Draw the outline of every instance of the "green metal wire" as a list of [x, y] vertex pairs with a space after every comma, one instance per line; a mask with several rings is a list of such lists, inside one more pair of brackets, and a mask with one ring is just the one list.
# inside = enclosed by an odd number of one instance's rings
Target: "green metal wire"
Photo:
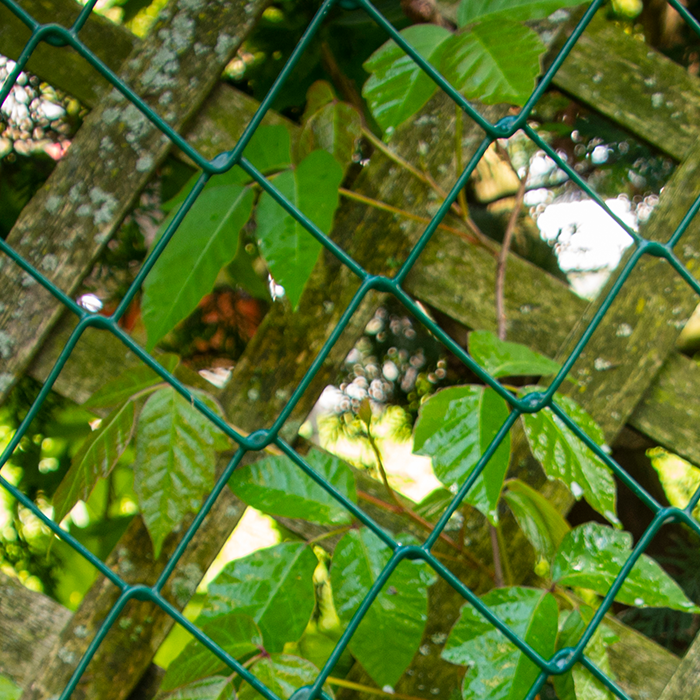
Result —
[[[192, 147], [84, 45], [78, 35], [97, 2], [93, 0], [83, 7], [72, 27], [39, 23], [13, 0], [0, 0], [33, 33], [0, 91], [1, 105], [40, 42], [71, 47], [203, 171], [111, 317], [93, 315], [78, 305], [1, 239], [0, 250], [78, 317], [78, 322], [28, 413], [0, 457], [0, 468], [6, 463], [29, 428], [84, 331], [93, 327], [110, 333], [240, 446], [226, 467], [153, 586], [130, 585], [38, 509], [34, 503], [0, 475], [0, 485], [50, 529], [120, 589], [121, 594], [90, 643], [59, 699], [69, 699], [94, 655], [129, 600], [148, 600], [162, 609], [268, 700], [282, 700], [164, 599], [161, 591], [225, 486], [246, 454], [274, 444], [320, 487], [326, 491], [393, 551], [390, 559], [363, 600], [314, 683], [293, 693], [293, 700], [328, 698], [322, 688], [389, 576], [407, 561], [422, 560], [541, 669], [526, 698], [534, 700], [549, 676], [565, 673], [579, 662], [618, 698], [630, 700], [628, 695], [583, 653], [637, 560], [664, 524], [679, 521], [700, 535], [700, 526], [691, 514], [700, 500], [700, 488], [685, 509], [664, 508], [603, 450], [554, 402], [554, 396], [642, 257], [663, 257], [698, 296], [700, 284], [673, 252], [700, 207], [699, 195], [666, 243], [648, 240], [621, 221], [590, 186], [527, 123], [528, 117], [604, 0], [593, 0], [518, 115], [507, 117], [493, 124], [447, 82], [434, 67], [414, 50], [369, 0], [325, 0], [234, 148], [208, 160]], [[347, 10], [363, 9], [467, 115], [485, 131], [486, 136], [394, 277], [371, 275], [292, 204], [242, 154], [290, 74], [335, 3]], [[324, 345], [272, 425], [245, 436], [229, 426], [129, 337], [117, 324], [210, 178], [237, 166], [243, 169], [317, 240], [358, 278], [361, 283]], [[510, 137], [520, 129], [633, 238], [636, 248], [550, 386], [543, 392], [519, 398], [506, 389], [430, 319], [401, 286], [489, 146], [498, 138]], [[392, 294], [478, 377], [501, 395], [512, 406], [508, 417], [421, 546], [402, 544], [324, 479], [278, 434], [368, 293], [374, 290]], [[546, 660], [514, 632], [433, 555], [432, 549], [449, 521], [519, 417], [548, 408], [634, 492], [655, 516], [635, 547], [576, 646], [561, 650]], [[678, 0], [668, 1], [700, 37], [700, 24]]]

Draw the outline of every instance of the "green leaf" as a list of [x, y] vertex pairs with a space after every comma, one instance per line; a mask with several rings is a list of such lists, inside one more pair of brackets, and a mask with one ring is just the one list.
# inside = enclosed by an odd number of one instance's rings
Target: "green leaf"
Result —
[[259, 626], [262, 632], [266, 651], [281, 651], [285, 643], [299, 638], [308, 622], [314, 606], [314, 588], [312, 578], [318, 562], [311, 548], [302, 543], [284, 543], [270, 548], [259, 550], [246, 557], [230, 562], [210, 585], [198, 622], [203, 623], [215, 620], [223, 614], [234, 612], [250, 616]]
[[247, 292], [252, 296], [259, 299], [269, 300], [270, 296], [266, 280], [262, 279], [256, 270], [254, 264], [257, 257], [256, 252], [249, 253], [246, 249], [245, 237], [246, 237], [244, 228], [239, 234], [238, 247], [234, 258], [229, 264], [226, 269], [231, 285], [240, 288]]
[[55, 522], [61, 522], [79, 500], [87, 501], [99, 479], [104, 478], [108, 476], [127, 447], [132, 437], [135, 417], [135, 407], [133, 401], [127, 400], [115, 409], [102, 421], [99, 428], [89, 435], [73, 459], [70, 467], [58, 487], [53, 498], [54, 516]]
[[[293, 518], [299, 518], [312, 522], [331, 525], [351, 522], [351, 514], [337, 501], [317, 484], [285, 455], [267, 457], [236, 471], [230, 482], [231, 487], [238, 497], [251, 506], [269, 514]], [[349, 467], [337, 457], [313, 448], [305, 458], [313, 469], [331, 485], [353, 502], [357, 500], [354, 477]]]
[[[404, 561], [398, 566], [369, 609], [349, 644], [351, 652], [379, 687], [396, 684], [418, 649], [427, 620], [428, 586], [431, 580], [426, 564]], [[331, 573], [332, 588], [337, 612], [344, 625], [348, 623], [391, 556], [391, 550], [367, 529], [347, 533], [337, 545], [333, 558]]]
[[302, 124], [306, 123], [308, 119], [322, 108], [337, 99], [336, 95], [331, 84], [324, 80], [317, 80], [308, 88], [306, 96], [306, 103], [304, 112], [302, 116]]
[[152, 350], [158, 341], [194, 310], [202, 298], [211, 291], [221, 268], [233, 259], [238, 248], [239, 232], [251, 215], [255, 193], [250, 187], [229, 183], [215, 177], [201, 193], [145, 280], [143, 285], [142, 314], [148, 336], [147, 349]]
[[[234, 613], [226, 613], [202, 626], [202, 632], [208, 636], [231, 656], [237, 659], [257, 651], [263, 646], [262, 634], [251, 617]], [[192, 640], [170, 665], [161, 685], [160, 691], [169, 691], [201, 679], [224, 672], [229, 676], [232, 670], [213, 653], [197, 640]]]
[[[678, 456], [659, 447], [646, 450], [646, 454], [651, 460], [652, 465], [657, 472], [666, 497], [671, 505], [678, 508], [685, 508], [697, 490], [700, 486], [700, 470]], [[700, 519], [700, 505], [693, 510], [693, 516]]]
[[[391, 39], [372, 54], [362, 67], [371, 74], [364, 86], [362, 92], [368, 103], [372, 115], [384, 131], [389, 133], [420, 110], [438, 89], [433, 80]], [[400, 32], [403, 38], [426, 60], [439, 69], [447, 47], [453, 35], [449, 30], [432, 24], [410, 26]]]
[[497, 336], [487, 331], [474, 331], [469, 334], [469, 352], [472, 357], [481, 367], [495, 378], [530, 375], [535, 376], [547, 376], [555, 373], [560, 369], [560, 365], [523, 345], [499, 340]]
[[[581, 664], [576, 664], [570, 672], [552, 678], [559, 700], [614, 700], [614, 695]], [[560, 615], [560, 629], [556, 647], [557, 651], [566, 647], [575, 647], [593, 617], [594, 611], [588, 606], [581, 606], [580, 608]], [[609, 645], [619, 639], [602, 623], [595, 632], [585, 649], [585, 655], [599, 667], [610, 679], [615, 680], [615, 676], [610, 665], [607, 649]]]
[[[552, 569], [552, 580], [558, 584], [589, 589], [601, 595], [605, 595], [632, 552], [632, 537], [629, 533], [613, 529], [598, 523], [588, 523], [571, 530], [564, 538], [555, 557]], [[682, 590], [655, 561], [646, 555], [642, 555], [624, 582], [615, 600], [636, 607], [666, 607], [685, 612], [700, 613], [700, 608], [689, 601]]]
[[361, 136], [362, 120], [360, 113], [350, 104], [335, 99], [320, 107], [306, 118], [298, 140], [298, 159], [302, 160], [316, 149], [322, 149], [328, 151], [345, 171], [352, 164], [359, 140]]
[[[469, 667], [464, 678], [462, 693], [463, 700], [523, 700], [541, 670], [474, 608], [467, 604], [462, 609], [460, 618], [452, 629], [441, 656], [448, 662]], [[554, 651], [557, 630], [558, 609], [554, 596], [542, 590], [518, 587], [493, 589], [480, 599], [507, 625], [546, 660]]]
[[[491, 389], [483, 386], [465, 386], [448, 388], [438, 392], [421, 407], [414, 433], [414, 452], [431, 457], [436, 476], [444, 485], [461, 484], [471, 472], [508, 416], [508, 408], [504, 399]], [[498, 521], [497, 505], [510, 456], [510, 434], [503, 440], [464, 500], [477, 508], [495, 525]]]
[[449, 50], [445, 51], [443, 69], [446, 78], [469, 99], [475, 99], [487, 104], [507, 103], [522, 106], [535, 88], [536, 79], [540, 72], [540, 56], [546, 49], [534, 31], [515, 21], [501, 18], [482, 22], [472, 27], [466, 32], [456, 35], [449, 43]]
[[[303, 288], [314, 267], [322, 246], [307, 230], [290, 215], [265, 191], [261, 196], [257, 211], [259, 245], [273, 278], [284, 288], [294, 310], [298, 307]], [[343, 177], [343, 170], [328, 152], [319, 149], [306, 157], [294, 170], [286, 171], [275, 178], [274, 186], [324, 233], [329, 234], [338, 202], [338, 189]]]
[[4, 676], [0, 675], [0, 700], [18, 700], [23, 691], [10, 680]]
[[[319, 670], [309, 661], [298, 657], [284, 654], [272, 654], [267, 658], [260, 659], [252, 666], [251, 671], [267, 688], [281, 698], [289, 698], [299, 688], [310, 685], [314, 682], [319, 674]], [[239, 700], [252, 700], [263, 697], [248, 684], [244, 683], [241, 687], [239, 694]], [[333, 699], [333, 694], [329, 687], [324, 686], [324, 691]]]
[[225, 676], [212, 676], [191, 683], [183, 687], [179, 687], [169, 692], [158, 695], [159, 700], [237, 700], [237, 696], [233, 684], [229, 678]]
[[563, 538], [570, 529], [569, 525], [549, 500], [523, 482], [517, 479], [507, 481], [507, 489], [504, 494], [505, 499], [512, 511], [520, 527], [538, 554], [548, 561], [552, 559]]
[[580, 0], [462, 0], [457, 13], [457, 20], [459, 28], [476, 21], [493, 20], [499, 20], [524, 21], [543, 18], [548, 16], [561, 8], [578, 6], [585, 3]]
[[[142, 391], [163, 381], [161, 377], [147, 365], [140, 365], [126, 371], [117, 377], [109, 381], [101, 387], [83, 404], [83, 408], [101, 408], [113, 406], [129, 399], [137, 393]], [[169, 372], [173, 373], [180, 359], [174, 354], [168, 353], [155, 357], [160, 365]]]
[[[532, 453], [542, 466], [549, 479], [561, 479], [577, 500], [583, 496], [590, 506], [615, 525], [620, 525], [616, 513], [616, 487], [611, 470], [585, 445], [578, 439], [550, 409], [546, 408], [537, 413], [522, 415], [524, 430]], [[604, 445], [604, 436], [602, 430], [589, 415], [573, 400], [557, 393], [555, 400], [587, 435], [598, 445]], [[521, 390], [521, 397], [536, 391], [544, 391], [541, 387], [530, 386]]]
[[[202, 498], [213, 488], [217, 447], [221, 447], [222, 434], [217, 427], [171, 387], [159, 390], [150, 396], [141, 411], [136, 431], [136, 450], [134, 487], [142, 514], [153, 543], [155, 558], [159, 556], [163, 540], [182, 520], [187, 513], [195, 512], [201, 505]], [[214, 412], [221, 415], [221, 411], [213, 399], [203, 392], [196, 392], [197, 396]]]
[[283, 170], [291, 166], [292, 162], [291, 153], [291, 142], [289, 130], [283, 125], [267, 125], [258, 127], [245, 149], [243, 154], [262, 174], [266, 175]]

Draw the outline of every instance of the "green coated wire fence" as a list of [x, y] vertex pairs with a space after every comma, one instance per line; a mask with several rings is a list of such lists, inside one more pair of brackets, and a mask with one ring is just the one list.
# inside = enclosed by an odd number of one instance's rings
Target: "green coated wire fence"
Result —
[[[390, 548], [394, 554], [365, 597], [313, 685], [295, 691], [293, 700], [326, 698], [323, 685], [369, 609], [395, 569], [405, 560], [423, 560], [540, 669], [539, 675], [526, 696], [531, 700], [539, 693], [548, 677], [565, 673], [579, 662], [620, 699], [630, 697], [583, 653], [637, 561], [661, 527], [670, 522], [683, 523], [700, 535], [700, 526], [691, 514], [700, 501], [700, 489], [684, 509], [663, 507], [581, 429], [554, 400], [554, 396], [642, 257], [663, 258], [699, 297], [700, 284], [673, 251], [700, 208], [700, 195], [665, 243], [648, 240], [621, 221], [583, 179], [528, 123], [529, 115], [604, 0], [593, 1], [519, 113], [492, 124], [413, 49], [369, 0], [338, 0], [343, 10], [364, 10], [468, 116], [484, 130], [486, 136], [394, 277], [371, 275], [292, 204], [242, 154], [278, 94], [337, 0], [325, 0], [235, 147], [208, 161], [94, 55], [81, 41], [80, 32], [98, 0], [90, 0], [71, 27], [39, 23], [12, 0], [1, 0], [33, 33], [0, 93], [1, 105], [39, 43], [72, 47], [202, 170], [202, 174], [140, 270], [117, 309], [108, 317], [94, 314], [81, 307], [1, 239], [0, 250], [80, 319], [27, 415], [2, 454], [0, 467], [6, 463], [30, 426], [83, 333], [90, 327], [111, 333], [143, 362], [162, 377], [239, 446], [154, 585], [130, 585], [48, 517], [12, 484], [0, 476], [1, 486], [122, 591], [79, 663], [60, 698], [67, 699], [76, 688], [99, 646], [130, 600], [152, 601], [268, 700], [280, 699], [245, 667], [204, 634], [163, 596], [162, 590], [216, 500], [247, 453], [274, 445], [322, 488], [329, 493]], [[118, 325], [154, 265], [209, 180], [238, 165], [362, 282], [325, 344], [273, 424], [242, 436], [163, 368]], [[489, 146], [497, 139], [510, 137], [521, 129], [574, 182], [634, 239], [634, 248], [619, 276], [547, 390], [518, 398], [484, 370], [451, 337], [426, 315], [402, 285]], [[393, 538], [366, 513], [325, 481], [279, 434], [283, 426], [368, 292], [379, 291], [393, 295], [477, 376], [511, 405], [510, 414], [425, 541], [419, 545], [404, 545]], [[519, 416], [540, 411], [546, 406], [642, 500], [654, 516], [575, 647], [560, 650], [550, 658], [544, 658], [504, 623], [436, 557], [432, 550], [442, 532]], [[700, 36], [700, 25], [678, 0], [669, 3]]]

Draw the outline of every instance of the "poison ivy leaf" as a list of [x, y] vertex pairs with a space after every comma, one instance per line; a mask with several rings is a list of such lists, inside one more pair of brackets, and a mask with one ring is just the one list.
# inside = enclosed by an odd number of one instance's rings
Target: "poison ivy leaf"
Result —
[[[441, 656], [448, 662], [469, 667], [463, 681], [462, 696], [465, 700], [523, 700], [539, 674], [540, 668], [503, 636], [493, 624], [484, 618], [468, 603], [462, 609], [460, 618], [452, 629]], [[558, 609], [555, 599], [550, 593], [537, 589], [512, 587], [492, 590], [480, 599], [522, 639], [545, 658], [549, 658], [554, 650], [557, 631]]]
[[[297, 144], [298, 159], [302, 160], [317, 148], [330, 152], [345, 171], [350, 164], [361, 136], [362, 118], [356, 108], [347, 103], [338, 101], [333, 94], [328, 84], [323, 81], [318, 81], [311, 86], [307, 95], [307, 105], [303, 120], [304, 124]], [[327, 96], [330, 89], [330, 100], [326, 100]]]
[[102, 422], [99, 428], [89, 435], [71, 462], [71, 466], [59, 485], [54, 495], [53, 501], [55, 522], [60, 522], [80, 500], [87, 500], [99, 479], [108, 476], [127, 447], [132, 437], [135, 417], [135, 407], [133, 401], [127, 400], [112, 411]]
[[[342, 524], [351, 522], [351, 514], [337, 501], [317, 484], [285, 455], [267, 457], [235, 472], [230, 483], [236, 495], [249, 505], [269, 514], [302, 519], [321, 524]], [[337, 457], [313, 448], [306, 457], [306, 461], [325, 480], [353, 502], [357, 499], [353, 474], [349, 467]]]
[[[614, 525], [620, 525], [616, 513], [616, 486], [610, 469], [586, 446], [578, 439], [550, 409], [546, 408], [537, 413], [522, 415], [524, 430], [532, 453], [542, 466], [549, 479], [559, 479], [565, 483], [577, 500], [582, 497], [598, 512]], [[555, 400], [587, 435], [600, 446], [604, 443], [604, 435], [601, 429], [581, 407], [570, 398], [557, 394]], [[521, 390], [521, 396], [537, 391], [544, 391], [541, 387], [530, 386]]]
[[179, 687], [162, 695], [158, 695], [159, 700], [237, 700], [237, 696], [232, 682], [227, 676], [212, 676], [194, 682], [182, 687]]
[[469, 99], [477, 99], [486, 104], [508, 103], [522, 106], [533, 91], [540, 68], [540, 57], [545, 48], [538, 36], [533, 30], [513, 20], [500, 18], [487, 20], [472, 27], [466, 32], [455, 35], [444, 55], [443, 71], [446, 78]]
[[258, 127], [244, 151], [244, 157], [250, 161], [260, 172], [266, 175], [286, 169], [292, 164], [291, 151], [291, 142], [289, 130], [283, 125], [267, 125]]
[[[310, 661], [294, 656], [275, 653], [266, 658], [261, 659], [252, 666], [251, 671], [265, 686], [279, 697], [284, 698], [290, 698], [297, 689], [310, 685], [314, 682], [319, 674], [319, 670]], [[240, 687], [239, 700], [252, 700], [263, 697], [251, 687], [247, 682]], [[330, 698], [335, 697], [328, 686], [324, 686], [324, 690]]]
[[[367, 612], [349, 644], [351, 652], [379, 687], [396, 684], [418, 649], [427, 620], [428, 586], [433, 579], [425, 564], [405, 561], [394, 572]], [[332, 588], [337, 612], [344, 625], [348, 623], [391, 556], [390, 549], [367, 529], [351, 531], [336, 546], [331, 569]]]
[[469, 352], [473, 358], [481, 367], [495, 378], [521, 376], [527, 375], [544, 376], [556, 373], [560, 368], [559, 364], [531, 350], [524, 345], [499, 340], [497, 336], [487, 331], [475, 331], [469, 334]]
[[311, 549], [302, 543], [284, 543], [270, 548], [259, 550], [246, 557], [230, 562], [210, 585], [198, 622], [205, 623], [218, 619], [221, 615], [233, 612], [250, 616], [259, 626], [263, 634], [265, 650], [280, 652], [287, 641], [299, 639], [309, 619], [314, 606], [314, 588], [312, 579], [317, 560]]
[[584, 4], [581, 0], [462, 0], [457, 13], [457, 21], [459, 27], [478, 21], [498, 19], [499, 20], [524, 21], [546, 17], [559, 9]]
[[[257, 232], [260, 249], [275, 280], [283, 287], [295, 311], [305, 284], [313, 269], [322, 246], [305, 228], [290, 215], [265, 191], [261, 196], [257, 211]], [[310, 154], [293, 170], [285, 171], [275, 178], [274, 186], [324, 233], [329, 233], [338, 203], [338, 189], [343, 177], [343, 170], [327, 151], [317, 150]]]
[[227, 183], [223, 184], [215, 178], [201, 193], [145, 280], [143, 285], [142, 314], [148, 336], [147, 349], [153, 349], [158, 341], [194, 310], [204, 295], [210, 292], [222, 267], [234, 258], [238, 245], [239, 232], [251, 215], [254, 198], [253, 190], [249, 187]]
[[[465, 386], [445, 389], [435, 394], [421, 408], [414, 432], [414, 452], [431, 457], [436, 476], [444, 485], [461, 484], [471, 472], [508, 416], [508, 408], [504, 399], [491, 389], [483, 386]], [[494, 524], [498, 522], [497, 505], [508, 464], [510, 452], [510, 436], [508, 433], [465, 498]]]
[[[83, 404], [83, 408], [101, 408], [113, 406], [130, 398], [140, 392], [163, 381], [161, 377], [147, 365], [139, 365], [138, 367], [129, 369], [114, 379], [109, 381], [99, 389]], [[162, 367], [172, 374], [179, 361], [178, 355], [168, 354], [159, 355], [156, 359]]]
[[[362, 92], [376, 121], [386, 133], [391, 133], [398, 126], [411, 117], [423, 107], [436, 91], [437, 87], [433, 80], [391, 39], [372, 54], [362, 67], [371, 74], [364, 86]], [[411, 26], [401, 31], [402, 37], [426, 60], [439, 70], [446, 50], [453, 36], [449, 30], [432, 24]]]
[[504, 497], [524, 533], [539, 555], [548, 561], [552, 559], [563, 538], [570, 529], [569, 525], [549, 500], [523, 482], [517, 479], [508, 480]]
[[[605, 595], [632, 552], [632, 537], [629, 533], [613, 529], [598, 523], [588, 523], [571, 530], [564, 538], [555, 557], [552, 569], [552, 578], [557, 584], [590, 589], [601, 595]], [[615, 600], [636, 607], [666, 607], [685, 612], [700, 613], [700, 608], [689, 601], [682, 590], [655, 561], [646, 555], [642, 555], [624, 582]]]
[[[238, 659], [257, 651], [263, 647], [262, 633], [251, 617], [234, 613], [227, 613], [213, 619], [202, 627], [202, 631], [232, 657]], [[229, 667], [197, 640], [192, 640], [170, 665], [160, 687], [160, 691], [169, 691], [201, 679], [224, 672], [229, 676], [231, 672]]]
[[[182, 520], [186, 514], [198, 510], [203, 498], [213, 486], [217, 447], [222, 448], [222, 434], [217, 427], [171, 387], [159, 390], [150, 396], [141, 411], [136, 431], [136, 450], [134, 487], [142, 514], [153, 543], [155, 558], [159, 556], [163, 540]], [[220, 415], [220, 407], [206, 394], [197, 391], [197, 396], [212, 410]]]
[[[697, 490], [700, 486], [700, 470], [677, 455], [667, 451], [660, 447], [646, 450], [646, 454], [651, 460], [652, 465], [657, 472], [662, 486], [670, 504], [675, 507], [682, 508], [686, 507]], [[693, 514], [696, 518], [700, 518], [700, 505], [693, 510]]]
[[243, 228], [239, 234], [238, 245], [235, 256], [226, 268], [226, 272], [232, 286], [242, 289], [254, 297], [260, 299], [269, 300], [270, 296], [267, 281], [261, 278], [254, 266], [257, 257], [257, 253], [254, 249], [250, 254], [246, 248], [246, 238], [245, 231]]
[[[571, 671], [562, 675], [552, 677], [559, 700], [614, 700], [614, 695], [581, 664], [576, 664]], [[567, 647], [575, 647], [593, 617], [594, 611], [588, 606], [581, 606], [579, 609], [560, 615], [560, 629], [556, 646], [557, 650]], [[610, 678], [615, 680], [606, 648], [619, 639], [605, 625], [601, 624], [586, 647], [585, 654], [592, 661]]]

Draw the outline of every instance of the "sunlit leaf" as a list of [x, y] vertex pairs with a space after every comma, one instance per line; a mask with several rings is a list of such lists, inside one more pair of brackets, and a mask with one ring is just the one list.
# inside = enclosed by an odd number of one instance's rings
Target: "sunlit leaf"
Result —
[[[285, 455], [266, 457], [235, 472], [230, 482], [232, 489], [245, 503], [269, 514], [294, 518], [300, 518], [313, 522], [332, 525], [351, 522], [352, 516], [340, 503], [317, 484]], [[355, 483], [352, 470], [337, 457], [313, 448], [305, 457], [310, 466], [327, 482], [352, 501], [356, 501]]]
[[550, 561], [554, 555], [563, 538], [570, 529], [569, 525], [552, 503], [539, 493], [523, 482], [517, 479], [512, 479], [507, 482], [507, 489], [504, 493], [504, 497], [520, 527], [539, 555]]
[[281, 651], [285, 643], [299, 638], [308, 622], [314, 606], [314, 588], [312, 579], [317, 560], [311, 548], [302, 543], [284, 543], [265, 549], [259, 550], [248, 556], [228, 563], [209, 587], [198, 622], [205, 623], [216, 620], [223, 614], [234, 613], [250, 616], [259, 626], [262, 631], [265, 649], [274, 652]]
[[477, 21], [490, 20], [500, 20], [507, 19], [513, 21], [523, 21], [544, 18], [562, 8], [571, 7], [586, 4], [580, 0], [462, 0], [457, 13], [457, 23], [461, 27]]
[[[227, 613], [213, 619], [201, 627], [202, 631], [232, 657], [237, 659], [257, 651], [263, 646], [262, 634], [251, 617], [234, 613]], [[160, 691], [169, 691], [215, 674], [231, 675], [231, 668], [197, 640], [192, 640], [170, 665], [160, 687]]]
[[[222, 448], [222, 433], [212, 422], [170, 386], [159, 390], [150, 396], [141, 411], [136, 431], [136, 450], [134, 487], [142, 514], [153, 543], [155, 556], [158, 557], [164, 539], [182, 520], [187, 513], [195, 512], [201, 505], [202, 498], [213, 488], [217, 447]], [[220, 414], [220, 409], [212, 399], [202, 392], [197, 392], [197, 396], [213, 411]]]
[[[442, 483], [449, 487], [455, 484], [461, 485], [474, 468], [505, 421], [508, 417], [508, 408], [504, 399], [491, 389], [483, 386], [464, 386], [445, 389], [435, 394], [421, 407], [414, 433], [414, 453], [431, 457], [435, 474]], [[510, 455], [510, 434], [506, 435], [467, 495], [465, 500], [481, 511], [494, 524], [498, 522], [497, 506]]]
[[79, 500], [87, 501], [98, 480], [108, 476], [127, 447], [132, 437], [134, 427], [135, 411], [134, 403], [128, 399], [123, 403], [114, 409], [101, 423], [98, 429], [89, 435], [71, 462], [71, 466], [56, 490], [53, 500], [54, 518], [58, 523], [66, 516]]
[[523, 105], [534, 89], [540, 69], [540, 57], [546, 48], [533, 30], [513, 20], [500, 18], [482, 22], [455, 36], [449, 43], [449, 51], [445, 52], [443, 67], [445, 77], [469, 99], [477, 99], [486, 104], [507, 103], [517, 105]]
[[[493, 625], [467, 603], [462, 609], [460, 618], [452, 629], [442, 654], [443, 658], [451, 663], [469, 667], [463, 680], [462, 697], [466, 700], [523, 700], [539, 674], [540, 669]], [[515, 633], [546, 659], [550, 657], [554, 650], [557, 631], [558, 610], [556, 601], [551, 594], [543, 590], [517, 587], [510, 587], [493, 590], [480, 598], [491, 611]]]
[[[680, 508], [685, 508], [700, 487], [700, 470], [679, 456], [658, 447], [647, 450], [646, 454], [651, 460], [652, 465], [657, 472], [667, 498], [672, 506]], [[700, 519], [700, 505], [693, 510], [694, 517]]]
[[[405, 561], [397, 568], [370, 607], [350, 642], [349, 647], [353, 655], [380, 688], [387, 684], [393, 686], [403, 673], [418, 649], [427, 620], [428, 595], [426, 590], [433, 577], [425, 564]], [[331, 568], [331, 577], [337, 613], [344, 624], [348, 623], [391, 556], [391, 550], [367, 529], [347, 533], [336, 547]]]
[[[302, 687], [312, 685], [320, 672], [310, 661], [294, 656], [276, 653], [259, 660], [252, 666], [251, 671], [259, 681], [280, 698], [290, 698], [295, 691]], [[239, 694], [239, 700], [256, 700], [263, 697], [249, 683], [244, 683], [241, 687]], [[324, 686], [324, 690], [330, 698], [335, 697], [328, 686]]]
[[[437, 84], [391, 39], [371, 55], [363, 66], [367, 72], [371, 74], [364, 86], [362, 92], [375, 119], [385, 132], [389, 132], [417, 113], [427, 102], [437, 89]], [[401, 31], [401, 36], [425, 59], [439, 70], [446, 49], [453, 35], [449, 30], [432, 24], [411, 26]]]
[[[257, 210], [258, 235], [260, 249], [276, 282], [283, 286], [292, 306], [296, 310], [305, 284], [313, 269], [322, 246], [305, 228], [282, 208], [268, 193], [263, 192]], [[274, 186], [324, 233], [329, 233], [338, 203], [338, 189], [343, 177], [343, 170], [330, 153], [323, 150], [317, 150], [310, 154], [294, 169], [282, 173], [274, 179]]]
[[[578, 439], [550, 409], [546, 408], [534, 414], [526, 414], [522, 416], [524, 430], [532, 453], [542, 466], [549, 479], [560, 479], [571, 491], [577, 500], [583, 496], [588, 503], [611, 523], [620, 525], [616, 513], [616, 487], [611, 470], [582, 442]], [[584, 432], [598, 445], [604, 445], [604, 435], [601, 429], [590, 416], [573, 399], [557, 394], [555, 400]], [[536, 391], [544, 391], [541, 387], [530, 386], [522, 389], [521, 396]]]
[[[591, 522], [574, 528], [564, 538], [555, 557], [552, 569], [552, 578], [557, 584], [590, 589], [601, 595], [606, 594], [632, 552], [632, 535], [598, 523]], [[616, 601], [636, 607], [666, 607], [686, 612], [700, 612], [700, 608], [693, 604], [685, 595], [682, 590], [656, 562], [646, 555], [642, 555], [627, 577], [616, 597]]]
[[502, 341], [495, 335], [487, 331], [474, 331], [469, 334], [469, 353], [480, 366], [495, 378], [522, 376], [546, 376], [557, 372], [561, 368], [559, 364], [531, 350], [526, 346], [516, 343]]

